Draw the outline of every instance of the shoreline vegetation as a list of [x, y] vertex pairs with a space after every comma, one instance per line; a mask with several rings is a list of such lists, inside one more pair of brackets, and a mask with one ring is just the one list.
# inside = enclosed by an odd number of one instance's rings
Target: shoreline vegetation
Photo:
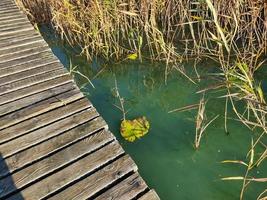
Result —
[[[218, 84], [205, 88], [199, 92], [202, 96], [199, 103], [193, 106], [188, 106], [176, 110], [198, 109], [196, 120], [196, 150], [199, 146], [201, 138], [205, 129], [214, 119], [204, 123], [202, 122], [207, 120], [205, 114], [205, 93], [214, 90], [223, 89], [226, 94], [219, 97], [225, 99], [225, 132], [228, 133], [227, 126], [227, 111], [230, 107], [235, 112], [237, 119], [254, 132], [252, 136], [251, 146], [248, 151], [246, 160], [227, 160], [221, 162], [243, 165], [245, 169], [245, 174], [241, 176], [223, 178], [223, 180], [238, 180], [242, 182], [242, 188], [240, 194], [240, 199], [245, 198], [245, 191], [251, 182], [267, 183], [267, 177], [253, 177], [253, 170], [260, 165], [266, 165], [267, 151], [266, 139], [267, 135], [267, 105], [260, 81], [256, 80], [255, 73], [266, 64], [267, 44], [267, 1], [259, 0], [198, 0], [193, 1], [189, 0], [89, 0], [16, 0], [17, 4], [26, 12], [33, 25], [46, 24], [51, 24], [64, 41], [75, 48], [79, 48], [82, 54], [90, 61], [96, 57], [100, 57], [106, 60], [117, 62], [127, 59], [148, 59], [152, 62], [165, 62], [165, 80], [172, 71], [179, 71], [195, 84], [199, 81], [204, 81], [198, 74], [198, 62], [207, 59], [211, 59], [218, 63], [220, 73], [209, 74], [218, 80]], [[198, 78], [196, 82], [188, 76], [183, 63], [193, 60], [195, 71]], [[256, 199], [265, 199], [267, 195], [266, 189]], [[245, 105], [241, 109], [240, 102]]]

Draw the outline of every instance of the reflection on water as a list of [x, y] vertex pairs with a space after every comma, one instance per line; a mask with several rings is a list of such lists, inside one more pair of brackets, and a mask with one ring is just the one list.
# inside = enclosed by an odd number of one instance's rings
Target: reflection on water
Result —
[[[159, 64], [143, 64], [137, 63], [119, 64], [102, 68], [94, 63], [93, 67], [74, 55], [70, 56], [62, 47], [54, 46], [52, 51], [67, 65], [71, 57], [73, 65], [78, 65], [80, 72], [87, 75], [91, 78], [95, 88], [94, 90], [90, 84], [86, 84], [86, 80], [80, 76], [76, 76], [77, 83], [82, 86], [84, 92], [107, 122], [110, 128], [117, 137], [126, 151], [136, 162], [139, 167], [139, 171], [150, 186], [155, 189], [163, 200], [172, 200], [181, 199], [185, 200], [200, 199], [210, 200], [217, 199], [225, 199], [230, 200], [239, 199], [239, 193], [241, 186], [241, 182], [235, 181], [224, 182], [219, 179], [228, 176], [242, 176], [246, 170], [242, 166], [219, 163], [223, 160], [230, 159], [244, 160], [250, 144], [251, 135], [249, 130], [234, 120], [228, 120], [229, 135], [225, 135], [224, 124], [224, 100], [210, 97], [207, 106], [209, 119], [220, 113], [219, 118], [208, 128], [202, 140], [200, 149], [195, 151], [193, 147], [195, 128], [195, 111], [168, 114], [170, 110], [198, 102], [201, 96], [194, 93], [204, 86], [195, 86], [176, 72], [169, 76], [167, 86], [164, 81], [164, 67]], [[126, 108], [130, 110], [127, 115], [129, 119], [143, 115], [147, 117], [151, 124], [151, 130], [145, 137], [135, 143], [129, 143], [123, 140], [119, 133], [119, 126], [122, 116], [120, 112], [114, 105], [117, 101], [112, 92], [114, 85], [114, 74], [117, 80], [119, 89], [126, 102]], [[265, 183], [252, 183], [246, 193], [246, 199], [254, 199], [257, 194], [267, 188]], [[266, 169], [255, 169], [256, 175], [266, 175]], [[220, 96], [216, 92], [213, 96]]]

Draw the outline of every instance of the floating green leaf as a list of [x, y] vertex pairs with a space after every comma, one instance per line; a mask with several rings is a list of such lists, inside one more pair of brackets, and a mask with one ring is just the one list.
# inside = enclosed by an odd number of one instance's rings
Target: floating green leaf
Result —
[[121, 124], [121, 128], [120, 130], [121, 134], [127, 141], [132, 142], [139, 138], [140, 138], [148, 133], [150, 125], [148, 121], [145, 117], [141, 117], [133, 120], [123, 120]]

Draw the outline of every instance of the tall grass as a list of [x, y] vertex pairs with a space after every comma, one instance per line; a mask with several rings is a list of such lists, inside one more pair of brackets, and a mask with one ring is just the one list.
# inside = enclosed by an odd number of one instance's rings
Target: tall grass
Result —
[[[179, 71], [193, 81], [186, 73], [186, 69], [180, 67], [181, 62], [194, 58], [197, 73], [197, 63], [201, 60], [207, 58], [212, 59], [220, 63], [221, 74], [217, 74], [224, 83], [226, 102], [230, 102], [238, 119], [250, 129], [260, 128], [263, 132], [255, 141], [249, 152], [249, 156], [258, 144], [263, 150], [258, 158], [254, 159], [243, 178], [243, 186], [240, 197], [243, 197], [244, 191], [251, 179], [247, 178], [251, 170], [266, 160], [267, 145], [265, 144], [267, 132], [266, 118], [267, 108], [266, 101], [260, 84], [255, 79], [254, 74], [265, 62], [264, 58], [267, 52], [267, 2], [262, 0], [138, 0], [16, 0], [29, 16], [32, 23], [51, 23], [64, 40], [76, 48], [80, 49], [81, 53], [91, 60], [95, 57], [100, 57], [110, 60], [124, 60], [129, 55], [136, 55], [141, 60], [145, 58], [154, 61], [162, 61], [166, 63], [165, 78], [174, 69]], [[195, 144], [197, 148], [206, 126], [203, 123], [204, 118], [205, 102], [200, 102], [197, 119]], [[241, 101], [246, 103], [245, 111], [239, 110], [236, 104]]]

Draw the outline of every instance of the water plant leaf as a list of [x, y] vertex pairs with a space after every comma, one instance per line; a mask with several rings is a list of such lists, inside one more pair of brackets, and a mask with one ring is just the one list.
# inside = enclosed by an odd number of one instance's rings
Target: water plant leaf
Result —
[[140, 138], [147, 134], [149, 130], [150, 126], [149, 122], [145, 117], [141, 117], [133, 120], [124, 120], [121, 122], [121, 126], [120, 130], [121, 134], [124, 138], [126, 140], [130, 142], [134, 142], [135, 140]]
[[136, 60], [138, 56], [137, 53], [132, 53], [134, 54], [130, 54], [126, 57], [131, 60]]

